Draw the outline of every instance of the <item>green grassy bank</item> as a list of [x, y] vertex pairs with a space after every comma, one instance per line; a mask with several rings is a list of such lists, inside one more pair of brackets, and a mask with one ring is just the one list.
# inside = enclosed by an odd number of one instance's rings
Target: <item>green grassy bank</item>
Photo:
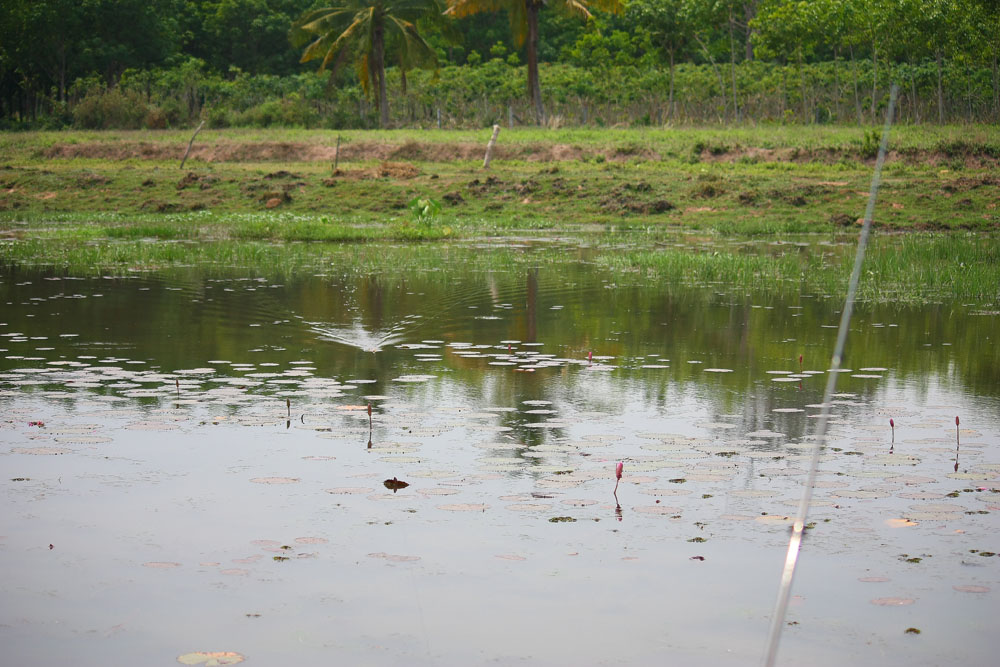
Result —
[[[0, 134], [0, 260], [58, 266], [150, 267], [185, 261], [256, 261], [253, 257], [276, 252], [270, 242], [354, 242], [476, 239], [486, 235], [587, 233], [592, 239], [624, 243], [630, 250], [602, 255], [601, 261], [616, 270], [642, 271], [699, 282], [727, 281], [755, 288], [808, 284], [812, 289], [836, 290], [850, 270], [840, 256], [793, 257], [791, 253], [671, 250], [679, 235], [718, 239], [853, 238], [868, 199], [877, 135], [857, 127], [770, 126], [726, 129], [502, 130], [490, 169], [481, 165], [489, 131], [326, 132], [297, 130], [201, 132], [183, 169], [179, 166], [191, 135], [177, 132], [66, 132]], [[901, 127], [895, 127], [874, 217], [878, 234], [908, 238], [875, 245], [869, 263], [880, 276], [866, 298], [881, 300], [949, 296], [989, 300], [996, 296], [1000, 210], [1000, 130], [994, 127]]]
[[[183, 170], [179, 166], [191, 135], [174, 132], [106, 132], [0, 134], [0, 224], [8, 231], [126, 227], [115, 234], [179, 238], [269, 238], [279, 240], [341, 240], [435, 236], [434, 227], [464, 234], [472, 230], [615, 228], [695, 229], [737, 234], [825, 231], [834, 226], [852, 226], [862, 214], [867, 199], [877, 138], [871, 131], [853, 127], [773, 126], [724, 130], [502, 130], [490, 170], [481, 168], [488, 131], [406, 131], [333, 133], [317, 131], [205, 131], [198, 136]], [[878, 227], [902, 230], [992, 230], [998, 227], [1000, 132], [996, 127], [899, 127], [895, 128], [875, 220]], [[429, 219], [418, 220], [408, 205], [417, 197], [437, 201]], [[398, 230], [409, 226], [424, 228], [417, 232]]]

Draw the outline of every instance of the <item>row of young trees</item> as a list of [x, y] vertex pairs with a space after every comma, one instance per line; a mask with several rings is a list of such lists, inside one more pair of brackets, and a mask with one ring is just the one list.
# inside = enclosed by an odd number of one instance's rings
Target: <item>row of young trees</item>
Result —
[[[406, 121], [390, 109], [390, 98], [414, 104], [413, 84], [440, 91], [439, 76], [450, 71], [452, 85], [478, 79], [468, 71], [492, 67], [498, 87], [507, 87], [511, 70], [523, 76], [519, 99], [504, 94], [526, 121], [544, 123], [552, 95], [543, 74], [550, 70], [578, 78], [582, 109], [599, 102], [586, 98], [592, 76], [615, 76], [623, 88], [635, 88], [637, 78], [662, 87], [649, 93], [664, 100], [656, 120], [682, 118], [691, 91], [677, 73], [695, 66], [710, 74], [715, 117], [729, 122], [757, 119], [762, 107], [754, 104], [745, 78], [762, 64], [781, 70], [781, 102], [794, 100], [796, 116], [804, 121], [845, 118], [840, 104], [852, 104], [858, 122], [875, 118], [887, 77], [898, 78], [908, 93], [912, 120], [944, 122], [954, 117], [955, 98], [963, 96], [976, 120], [1000, 119], [1000, 3], [991, 0], [378, 0], [6, 0], [0, 4], [0, 113], [10, 126], [66, 122], [85, 100], [124, 93], [123, 80], [149, 103], [165, 80], [176, 80], [181, 89], [172, 91], [187, 99], [188, 114], [172, 112], [149, 126], [178, 122], [212, 101], [189, 84], [194, 74], [227, 82], [283, 80], [284, 96], [294, 80], [303, 84], [298, 94], [324, 109], [354, 90], [359, 118], [374, 112], [380, 126]], [[318, 95], [309, 73], [322, 70], [326, 88]], [[441, 107], [441, 102], [407, 113], [411, 120]], [[828, 69], [835, 80], [816, 86], [817, 72]], [[557, 99], [564, 99], [567, 82], [561, 81]], [[422, 68], [433, 75], [415, 75]]]

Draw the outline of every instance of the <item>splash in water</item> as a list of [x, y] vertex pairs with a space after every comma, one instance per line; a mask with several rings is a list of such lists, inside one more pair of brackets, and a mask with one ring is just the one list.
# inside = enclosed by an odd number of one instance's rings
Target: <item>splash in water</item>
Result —
[[407, 329], [413, 324], [414, 319], [409, 319], [386, 329], [377, 329], [369, 330], [364, 327], [360, 320], [354, 320], [350, 325], [342, 326], [336, 326], [318, 323], [310, 323], [311, 330], [319, 336], [321, 340], [330, 341], [357, 348], [364, 351], [375, 353], [380, 352], [386, 346], [397, 344], [403, 340]]

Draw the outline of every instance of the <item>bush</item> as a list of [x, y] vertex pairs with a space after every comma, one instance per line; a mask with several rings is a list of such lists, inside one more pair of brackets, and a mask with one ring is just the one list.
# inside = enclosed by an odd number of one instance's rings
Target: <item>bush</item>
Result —
[[143, 122], [144, 127], [148, 129], [166, 129], [169, 125], [166, 112], [162, 109], [156, 106], [150, 105], [148, 108], [147, 113]]
[[89, 92], [76, 106], [73, 111], [74, 126], [86, 129], [137, 129], [142, 127], [150, 111], [141, 96], [133, 92], [123, 92], [117, 89]]
[[231, 127], [233, 124], [233, 115], [230, 110], [224, 107], [213, 107], [208, 109], [206, 114], [208, 127], [214, 129]]
[[266, 101], [249, 109], [242, 113], [234, 115], [231, 124], [247, 126], [264, 127], [276, 126], [309, 128], [317, 126], [320, 120], [319, 115], [316, 111], [308, 102], [296, 94], [283, 99], [274, 99]]

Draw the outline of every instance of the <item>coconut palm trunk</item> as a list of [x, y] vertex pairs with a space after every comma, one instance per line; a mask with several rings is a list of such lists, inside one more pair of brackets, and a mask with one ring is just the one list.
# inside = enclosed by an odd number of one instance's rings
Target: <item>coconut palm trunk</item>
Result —
[[536, 123], [540, 125], [546, 121], [542, 100], [538, 66], [538, 50], [540, 38], [539, 27], [539, 13], [544, 7], [587, 20], [592, 16], [589, 7], [591, 5], [620, 15], [623, 10], [622, 0], [447, 0], [449, 7], [444, 13], [455, 18], [461, 18], [483, 12], [495, 12], [505, 9], [510, 19], [514, 44], [518, 47], [526, 43], [527, 68], [528, 77], [527, 92], [534, 109]]
[[384, 25], [381, 20], [374, 22], [372, 33], [372, 62], [376, 87], [377, 91], [376, 96], [380, 117], [380, 128], [385, 129], [389, 124], [389, 110], [385, 74], [385, 64], [384, 60], [385, 50], [385, 38]]
[[536, 124], [541, 125], [545, 122], [541, 93], [538, 66], [539, 29], [538, 25], [539, 13], [543, 3], [533, 0], [525, 0], [526, 17], [528, 30], [527, 43], [528, 91], [534, 108]]

